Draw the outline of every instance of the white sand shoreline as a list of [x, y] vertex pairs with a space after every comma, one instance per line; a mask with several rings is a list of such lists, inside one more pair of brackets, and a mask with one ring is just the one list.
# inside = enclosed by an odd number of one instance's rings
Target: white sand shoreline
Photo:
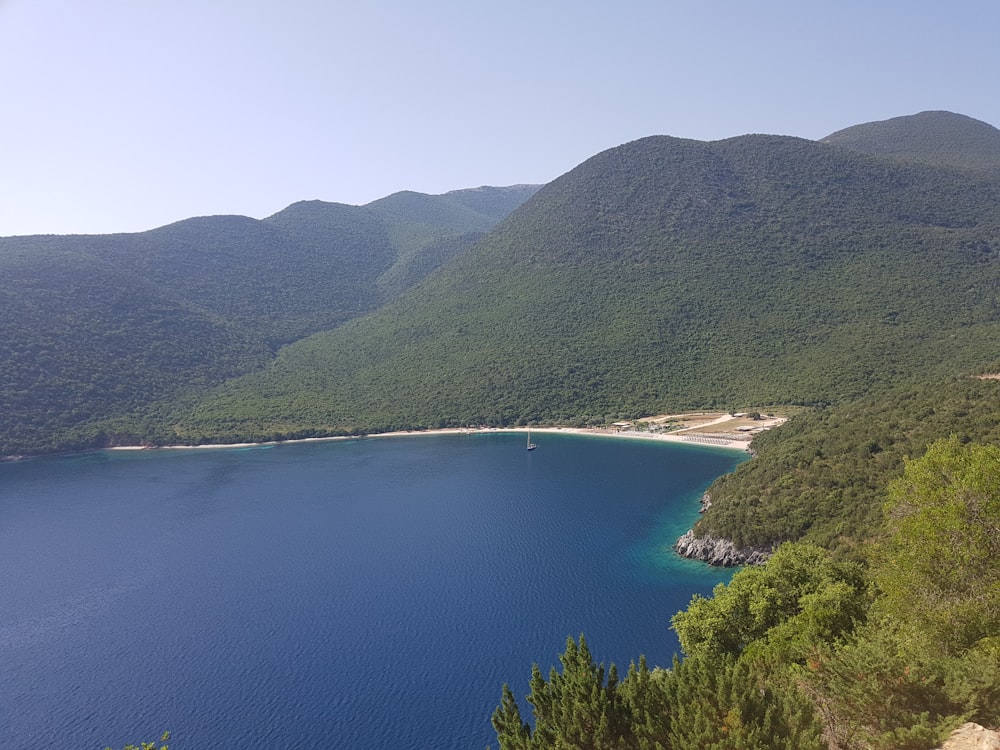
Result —
[[[728, 415], [721, 415], [692, 426], [665, 432], [655, 432], [630, 429], [562, 427], [530, 427], [531, 431], [537, 434], [569, 434], [573, 435], [681, 443], [698, 446], [740, 450], [746, 452], [750, 450], [751, 435], [736, 437], [715, 433], [699, 432], [706, 427], [719, 426], [721, 430], [724, 424], [734, 418]], [[185, 450], [208, 449], [236, 449], [300, 443], [353, 440], [362, 439], [435, 435], [463, 435], [517, 433], [526, 433], [529, 427], [512, 427], [502, 428], [482, 427], [478, 428], [453, 428], [399, 431], [343, 436], [317, 437], [273, 441], [218, 444], [150, 446], [115, 446], [107, 450]], [[785, 419], [773, 418], [761, 423], [764, 430], [782, 423]], [[676, 415], [688, 417], [692, 415]]]

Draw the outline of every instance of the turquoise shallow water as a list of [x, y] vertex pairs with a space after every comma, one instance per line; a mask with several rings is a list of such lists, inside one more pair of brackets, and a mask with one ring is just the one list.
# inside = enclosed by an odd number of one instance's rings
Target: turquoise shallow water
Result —
[[97, 747], [153, 738], [169, 728], [172, 748], [482, 748], [495, 740], [488, 721], [505, 681], [523, 696], [532, 664], [553, 665], [568, 636], [584, 632], [597, 658], [623, 666], [642, 653], [653, 663], [668, 664], [677, 647], [668, 619], [697, 592], [705, 593], [730, 574], [676, 559], [668, 545], [696, 519], [699, 494], [715, 477], [734, 468], [746, 456], [722, 449], [563, 435], [537, 434], [538, 451], [525, 452], [521, 434], [483, 434], [379, 439], [198, 451], [110, 452], [0, 465], [0, 748]]

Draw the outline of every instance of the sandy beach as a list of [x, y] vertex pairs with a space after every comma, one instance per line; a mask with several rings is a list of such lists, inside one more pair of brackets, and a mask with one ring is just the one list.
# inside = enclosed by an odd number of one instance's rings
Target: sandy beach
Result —
[[[779, 425], [786, 421], [784, 417], [766, 416], [754, 419], [742, 413], [734, 414], [715, 412], [655, 416], [632, 422], [621, 422], [611, 427], [589, 428], [554, 426], [529, 428], [535, 435], [554, 434], [566, 434], [700, 444], [749, 452], [751, 439], [755, 434]], [[151, 446], [116, 446], [109, 450], [151, 450], [156, 449], [179, 450], [244, 448], [279, 444], [431, 435], [509, 433], [527, 433], [528, 427], [495, 428], [491, 427], [471, 427], [402, 431], [345, 436], [320, 437], [256, 443], [249, 442], [222, 444]]]

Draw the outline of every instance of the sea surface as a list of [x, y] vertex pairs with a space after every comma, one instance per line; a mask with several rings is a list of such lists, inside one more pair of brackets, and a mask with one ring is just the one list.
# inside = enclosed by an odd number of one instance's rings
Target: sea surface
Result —
[[506, 681], [519, 699], [526, 695], [532, 662], [548, 672], [570, 637], [585, 633], [596, 659], [625, 667], [643, 653], [652, 664], [668, 665], [678, 647], [668, 619], [698, 592], [705, 594], [731, 574], [676, 558], [669, 545], [696, 520], [699, 496], [714, 478], [733, 469], [746, 455], [730, 450], [644, 441], [537, 433], [538, 451], [525, 451], [523, 434], [488, 433], [289, 444], [254, 448], [102, 452], [0, 465], [0, 749], [67, 747], [89, 750], [154, 739], [169, 729], [171, 750], [226, 748], [421, 748], [479, 750], [496, 742], [489, 720]]

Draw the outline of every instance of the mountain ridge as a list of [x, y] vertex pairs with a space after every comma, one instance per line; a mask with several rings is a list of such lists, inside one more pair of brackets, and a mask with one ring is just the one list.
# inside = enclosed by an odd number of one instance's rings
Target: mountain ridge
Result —
[[[909, 378], [945, 376], [974, 366], [997, 343], [1000, 180], [995, 172], [929, 164], [791, 136], [750, 135], [709, 142], [655, 135], [602, 151], [543, 187], [472, 188], [430, 197], [405, 190], [363, 206], [301, 200], [266, 218], [197, 217], [138, 234], [9, 238], [0, 239], [0, 274], [42, 255], [123, 274], [112, 285], [144, 289], [130, 304], [162, 309], [156, 334], [138, 337], [151, 369], [169, 373], [153, 418], [128, 416], [146, 397], [117, 398], [115, 388], [96, 389], [105, 395], [70, 409], [88, 415], [73, 423], [98, 434], [102, 420], [137, 441], [222, 440], [486, 422], [504, 424], [562, 420], [584, 423], [669, 409], [840, 401]], [[51, 290], [44, 280], [7, 291], [10, 338], [2, 354], [22, 353], [0, 392], [26, 408], [32, 393], [65, 382], [64, 401], [92, 389], [118, 362], [97, 355], [102, 337], [122, 327], [95, 305], [112, 279], [88, 272], [78, 284], [63, 275]], [[26, 353], [52, 323], [42, 299], [61, 290], [63, 317], [78, 315], [94, 328], [89, 351], [66, 338], [54, 342], [55, 368], [41, 368]], [[166, 363], [199, 325], [206, 341], [229, 342], [217, 350], [242, 366], [199, 378]], [[940, 134], [940, 116], [904, 120], [909, 130]], [[178, 304], [202, 321], [177, 327], [165, 311]], [[197, 389], [241, 376], [189, 409]], [[143, 394], [143, 369], [141, 358], [125, 369]], [[981, 131], [990, 126], [956, 115], [943, 120]], [[18, 430], [37, 416], [22, 409], [17, 416]], [[947, 152], [950, 158], [972, 148], [966, 139]], [[18, 310], [33, 310], [35, 328]], [[866, 133], [894, 128], [877, 122]], [[58, 416], [42, 432], [58, 429]]]
[[[1000, 182], [992, 176], [892, 161], [808, 140], [784, 136], [746, 136], [709, 143], [656, 135], [601, 152], [545, 186], [473, 248], [408, 293], [364, 319], [289, 346], [266, 370], [225, 387], [186, 422], [189, 435], [212, 435], [211, 421], [227, 411], [234, 419], [226, 428], [272, 437], [288, 431], [344, 431], [570, 420], [593, 422], [672, 409], [713, 408], [781, 402], [807, 404], [855, 397], [887, 382], [946, 375], [978, 364], [980, 351], [995, 348], [1000, 332], [996, 294], [999, 268]], [[312, 419], [296, 403], [314, 406]]]

